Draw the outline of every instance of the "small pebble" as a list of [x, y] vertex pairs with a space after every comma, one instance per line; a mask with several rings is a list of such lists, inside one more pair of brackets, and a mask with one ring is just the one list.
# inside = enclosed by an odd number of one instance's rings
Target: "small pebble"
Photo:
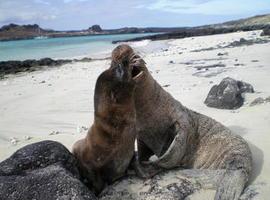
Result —
[[58, 131], [53, 131], [48, 135], [56, 135], [61, 133]]
[[258, 105], [261, 104], [262, 104], [266, 101], [261, 97], [259, 97], [255, 99], [248, 105], [253, 106]]
[[24, 136], [24, 140], [27, 141], [32, 139], [32, 137], [28, 136]]
[[169, 87], [171, 85], [167, 84], [165, 85], [161, 86], [163, 87]]
[[20, 141], [15, 137], [12, 137], [11, 136], [10, 141], [12, 145], [18, 145], [16, 144]]

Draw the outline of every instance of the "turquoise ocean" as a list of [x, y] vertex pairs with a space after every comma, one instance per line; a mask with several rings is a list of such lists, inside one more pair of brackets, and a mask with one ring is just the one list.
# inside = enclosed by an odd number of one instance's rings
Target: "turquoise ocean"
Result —
[[85, 36], [72, 37], [50, 38], [38, 39], [26, 40], [10, 41], [6, 41], [0, 42], [0, 61], [15, 60], [38, 59], [46, 57], [55, 58], [71, 58], [85, 56], [91, 57], [91, 55], [97, 55], [102, 52], [107, 52], [113, 49], [116, 45], [111, 42], [117, 40], [122, 40], [129, 39], [142, 36], [151, 35], [151, 34], [129, 34], [107, 35]]

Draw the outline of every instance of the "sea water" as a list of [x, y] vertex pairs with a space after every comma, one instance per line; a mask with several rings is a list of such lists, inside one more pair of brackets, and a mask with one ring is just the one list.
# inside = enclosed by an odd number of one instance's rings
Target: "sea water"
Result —
[[108, 52], [112, 50], [116, 45], [112, 44], [112, 41], [117, 40], [122, 40], [149, 35], [149, 34], [128, 34], [106, 35], [84, 36], [71, 37], [51, 38], [36, 39], [28, 40], [8, 41], [0, 42], [0, 61], [15, 60], [38, 59], [46, 57], [55, 58], [53, 59], [66, 58], [82, 57], [87, 56], [96, 55], [101, 52]]

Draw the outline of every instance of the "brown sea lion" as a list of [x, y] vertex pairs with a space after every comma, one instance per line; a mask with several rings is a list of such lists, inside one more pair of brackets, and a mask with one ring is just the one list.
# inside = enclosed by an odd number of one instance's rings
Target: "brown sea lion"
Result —
[[88, 186], [94, 189], [94, 190], [98, 195], [106, 184], [110, 184], [117, 179], [124, 175], [133, 156], [134, 150], [134, 145], [136, 136], [135, 121], [135, 109], [133, 93], [134, 94], [135, 83], [126, 65], [130, 64], [126, 60], [122, 59], [121, 63], [116, 63], [112, 64], [111, 68], [105, 71], [98, 77], [95, 88], [94, 101], [94, 109], [95, 111], [94, 122], [88, 132], [86, 138], [76, 142], [73, 147], [73, 153], [78, 160], [81, 168], [82, 176], [86, 178]]
[[[217, 183], [217, 191], [215, 197], [216, 200], [235, 200], [239, 198], [249, 178], [252, 167], [252, 160], [250, 148], [247, 143], [242, 137], [235, 135], [227, 128], [220, 123], [209, 117], [191, 110], [184, 106], [161, 87], [154, 79], [149, 72], [144, 61], [127, 45], [120, 45], [113, 50], [113, 57], [118, 58], [117, 62], [121, 62], [121, 58], [127, 57], [131, 57], [129, 69], [135, 78], [136, 84], [135, 94], [136, 120], [136, 126], [138, 133], [138, 154], [140, 161], [146, 164], [166, 169], [170, 169], [176, 167], [180, 167], [188, 169], [194, 169], [194, 174], [211, 174], [212, 179]], [[157, 159], [149, 161], [149, 159], [152, 155], [156, 155]]]

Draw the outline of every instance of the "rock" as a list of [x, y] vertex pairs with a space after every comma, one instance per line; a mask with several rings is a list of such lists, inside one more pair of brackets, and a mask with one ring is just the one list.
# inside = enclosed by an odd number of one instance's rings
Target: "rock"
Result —
[[99, 197], [100, 200], [139, 200], [164, 200], [164, 199], [168, 200], [185, 199], [201, 188], [200, 184], [193, 182], [187, 178], [182, 176], [180, 170], [178, 171], [173, 170], [166, 173], [163, 173], [152, 178], [146, 181], [139, 179], [135, 177], [128, 177], [108, 187], [103, 191]]
[[28, 136], [24, 136], [24, 140], [27, 141], [32, 139], [34, 137]]
[[213, 68], [221, 68], [226, 67], [226, 65], [221, 63], [219, 63], [217, 64], [208, 65], [202, 66], [195, 66], [194, 68], [198, 70], [206, 69], [207, 71], [210, 67], [210, 69]]
[[22, 61], [0, 61], [0, 75], [3, 76], [9, 74], [15, 74], [21, 72], [30, 72], [42, 69], [42, 67], [46, 66], [51, 67], [59, 66], [65, 64], [70, 63], [73, 61], [68, 59], [64, 60], [62, 59], [56, 60], [49, 58], [43, 58], [39, 60], [30, 60], [30, 59]]
[[225, 53], [218, 53], [217, 56], [227, 56], [228, 54], [228, 52], [223, 52]]
[[100, 25], [94, 25], [88, 29], [89, 31], [96, 32], [102, 32], [102, 27], [101, 29]]
[[53, 131], [48, 135], [57, 135], [61, 133], [58, 131]]
[[18, 150], [9, 158], [0, 163], [0, 199], [19, 200], [34, 199], [39, 200], [58, 199], [93, 200], [97, 199], [93, 194], [80, 180], [80, 175], [77, 166], [77, 161], [73, 155], [60, 143], [52, 141], [44, 141], [28, 145]]
[[17, 145], [17, 144], [19, 141], [17, 138], [13, 137], [10, 138], [10, 143], [13, 145]]
[[88, 128], [84, 126], [77, 126], [77, 130], [76, 128], [77, 132], [78, 133], [82, 133], [88, 131]]
[[254, 93], [254, 89], [252, 85], [248, 83], [242, 81], [238, 81], [237, 83], [239, 88], [240, 88], [240, 92], [243, 93]]
[[270, 102], [270, 95], [269, 97], [265, 98], [265, 102]]
[[233, 65], [235, 66], [245, 66], [245, 65], [240, 63], [236, 63], [236, 64]]
[[219, 85], [214, 85], [211, 89], [205, 101], [203, 102], [209, 107], [211, 107], [223, 109], [236, 109], [242, 106], [244, 101], [244, 98], [242, 97], [242, 93], [249, 92], [249, 93], [253, 93], [254, 91], [253, 87], [249, 84], [244, 82], [238, 81], [228, 77], [224, 79], [223, 79]]
[[[126, 177], [114, 183], [113, 185], [109, 186], [100, 194], [99, 199], [102, 200], [169, 200], [189, 200], [193, 199], [208, 200], [214, 199], [218, 183], [220, 182], [220, 178], [224, 172], [218, 171], [214, 174], [209, 171], [202, 172], [202, 170], [189, 170], [175, 169], [173, 170], [169, 170], [166, 172], [161, 173], [155, 176], [151, 179], [145, 180], [140, 179], [134, 176]], [[249, 185], [240, 199], [243, 200], [251, 200], [250, 196], [251, 192], [249, 188], [253, 188], [252, 193], [253, 197], [258, 194], [257, 189]]]
[[169, 64], [174, 64], [174, 61], [170, 60], [172, 61], [169, 61]]
[[263, 32], [262, 30], [261, 36], [270, 36], [270, 28], [269, 27], [264, 29], [263, 28]]
[[165, 87], [165, 88], [170, 86], [170, 84], [166, 84], [166, 85], [161, 86], [164, 87]]
[[254, 106], [257, 105], [262, 104], [266, 101], [261, 97], [259, 97], [255, 99], [250, 103], [250, 106]]

